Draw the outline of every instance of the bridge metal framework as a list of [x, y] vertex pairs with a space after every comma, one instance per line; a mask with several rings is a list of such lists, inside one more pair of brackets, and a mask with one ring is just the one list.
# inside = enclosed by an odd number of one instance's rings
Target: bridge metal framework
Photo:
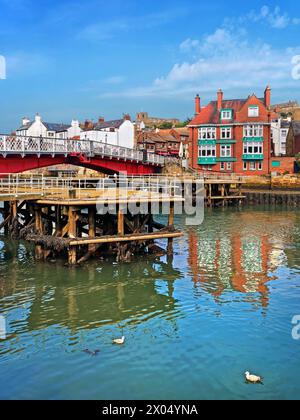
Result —
[[0, 135], [0, 173], [18, 173], [29, 170], [65, 163], [81, 166], [109, 173], [124, 172], [128, 173], [129, 175], [150, 174], [157, 172], [157, 169], [165, 165], [165, 158], [155, 154], [94, 141], [86, 140], [59, 139], [55, 138]]

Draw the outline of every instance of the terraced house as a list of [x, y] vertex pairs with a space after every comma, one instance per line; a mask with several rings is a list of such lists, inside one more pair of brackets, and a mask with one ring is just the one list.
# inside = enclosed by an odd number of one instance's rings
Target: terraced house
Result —
[[199, 171], [208, 171], [247, 174], [267, 174], [271, 172], [271, 122], [273, 113], [270, 108], [271, 102], [271, 88], [266, 87], [264, 98], [259, 98], [253, 94], [246, 99], [224, 100], [222, 89], [217, 92], [217, 101], [210, 102], [207, 106], [202, 108], [199, 95], [195, 98], [196, 115], [189, 125], [190, 131], [190, 166]]

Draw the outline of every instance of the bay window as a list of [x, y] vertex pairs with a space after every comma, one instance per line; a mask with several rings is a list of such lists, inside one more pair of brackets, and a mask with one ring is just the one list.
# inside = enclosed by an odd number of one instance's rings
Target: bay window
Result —
[[263, 145], [262, 143], [254, 142], [252, 143], [245, 143], [244, 146], [244, 154], [258, 155], [262, 155], [263, 153]]
[[199, 139], [204, 140], [215, 140], [216, 138], [216, 128], [214, 127], [203, 127], [199, 129]]
[[216, 157], [216, 146], [210, 145], [201, 145], [203, 146], [199, 146], [199, 158], [204, 157]]
[[245, 125], [244, 128], [244, 137], [259, 137], [259, 138], [263, 137], [264, 133], [264, 129], [263, 125]]

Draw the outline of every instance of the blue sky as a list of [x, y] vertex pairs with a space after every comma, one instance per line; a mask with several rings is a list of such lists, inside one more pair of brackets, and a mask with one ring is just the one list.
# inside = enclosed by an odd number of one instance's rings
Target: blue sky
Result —
[[73, 118], [116, 118], [128, 111], [133, 117], [137, 111], [148, 111], [151, 115], [184, 118], [193, 114], [193, 101], [196, 93], [200, 94], [204, 103], [216, 96], [217, 89], [223, 87], [225, 98], [242, 97], [253, 92], [262, 97], [265, 85], [271, 84], [273, 102], [295, 99], [300, 100], [300, 71], [296, 66], [300, 49], [300, 4], [294, 1], [254, 1], [248, 2], [234, 1], [154, 0], [147, 2], [132, 0], [104, 0], [68, 1], [0, 0], [0, 55], [5, 57], [7, 68], [7, 78], [0, 81], [0, 132], [7, 132], [17, 127], [22, 116], [32, 117], [38, 111], [44, 120], [52, 122], [68, 122]]

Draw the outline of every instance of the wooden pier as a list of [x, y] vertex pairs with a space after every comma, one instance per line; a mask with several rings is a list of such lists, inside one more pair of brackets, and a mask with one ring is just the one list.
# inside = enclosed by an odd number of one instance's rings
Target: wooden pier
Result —
[[[40, 260], [54, 259], [64, 257], [70, 265], [81, 264], [93, 257], [104, 258], [105, 256], [116, 255], [117, 261], [130, 261], [133, 255], [142, 254], [173, 255], [173, 240], [183, 235], [174, 227], [175, 205], [182, 205], [187, 200], [193, 201], [199, 198], [208, 206], [224, 206], [234, 203], [240, 203], [244, 197], [241, 192], [243, 183], [242, 178], [211, 175], [203, 177], [111, 177], [96, 179], [32, 177], [13, 175], [0, 178], [0, 202], [4, 203], [0, 211], [3, 217], [0, 229], [4, 229], [4, 233], [14, 239], [23, 239], [35, 244], [36, 258]], [[163, 205], [169, 221], [164, 225], [155, 221], [153, 209], [161, 209]], [[167, 239], [167, 248], [164, 250], [154, 244], [157, 239]]]
[[[34, 243], [36, 259], [40, 260], [55, 259], [64, 257], [71, 266], [83, 263], [93, 257], [104, 258], [115, 254], [118, 262], [130, 261], [133, 255], [142, 255], [146, 253], [161, 255], [173, 255], [173, 240], [182, 236], [181, 232], [174, 228], [175, 203], [183, 203], [183, 198], [177, 194], [171, 186], [167, 189], [159, 184], [157, 189], [144, 185], [137, 189], [120, 185], [116, 187], [101, 185], [96, 188], [90, 180], [71, 179], [67, 181], [46, 179], [40, 180], [19, 179], [17, 181], [3, 180], [0, 186], [0, 201], [5, 204], [1, 210], [3, 218], [0, 228], [13, 239], [23, 239]], [[154, 204], [160, 206], [164, 204], [169, 206], [168, 222], [165, 226], [155, 221], [152, 209]], [[165, 250], [154, 244], [156, 239], [167, 239], [167, 246]]]

